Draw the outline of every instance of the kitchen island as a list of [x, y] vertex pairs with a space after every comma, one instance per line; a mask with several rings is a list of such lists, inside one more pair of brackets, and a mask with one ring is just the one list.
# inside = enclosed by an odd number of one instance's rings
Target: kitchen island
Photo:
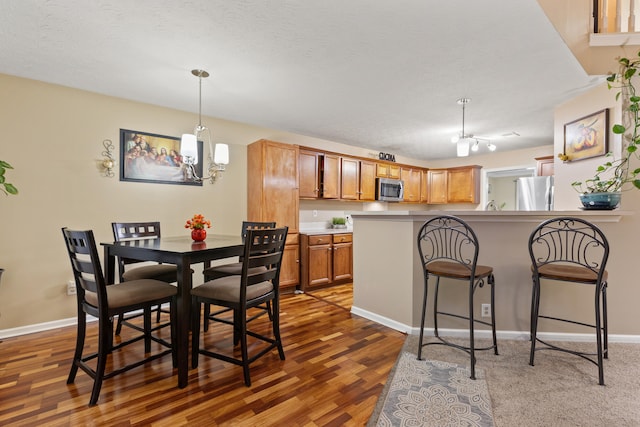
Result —
[[[610, 334], [640, 335], [640, 325], [628, 320], [637, 317], [637, 303], [640, 299], [640, 291], [636, 285], [636, 259], [632, 252], [621, 250], [620, 242], [630, 239], [621, 224], [636, 212], [630, 211], [478, 211], [472, 210], [434, 211], [399, 211], [353, 212], [354, 286], [353, 313], [408, 333], [417, 333], [420, 322], [424, 278], [421, 270], [416, 240], [419, 229], [425, 221], [439, 215], [456, 215], [468, 223], [478, 235], [480, 249], [478, 263], [493, 266], [496, 279], [496, 322], [500, 337], [528, 338], [532, 283], [528, 247], [528, 236], [540, 222], [554, 217], [569, 216], [580, 217], [596, 224], [606, 234], [611, 246], [611, 253], [607, 269], [609, 273], [609, 312]], [[588, 320], [593, 317], [593, 291], [577, 284], [553, 288], [544, 288], [541, 303], [545, 307], [561, 306], [567, 315]], [[456, 286], [441, 286], [442, 299], [441, 307], [464, 313], [467, 311], [466, 284], [455, 280]], [[575, 339], [586, 330], [565, 325], [557, 330], [558, 325], [549, 324], [548, 331], [563, 339]], [[467, 328], [463, 321], [453, 320], [440, 326], [455, 336]], [[480, 314], [480, 304], [490, 302], [488, 287], [478, 290], [476, 313]], [[432, 328], [432, 322], [428, 319], [427, 326]]]

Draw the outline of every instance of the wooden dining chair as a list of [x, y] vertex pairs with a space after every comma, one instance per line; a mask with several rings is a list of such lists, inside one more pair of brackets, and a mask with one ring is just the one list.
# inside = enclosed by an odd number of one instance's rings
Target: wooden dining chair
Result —
[[[276, 347], [281, 360], [285, 359], [279, 328], [279, 283], [280, 269], [288, 227], [270, 229], [248, 229], [246, 235], [240, 275], [232, 275], [209, 281], [191, 290], [193, 311], [192, 326], [192, 367], [197, 368], [200, 354], [242, 366], [246, 387], [251, 385], [249, 365]], [[226, 353], [218, 352], [200, 346], [200, 321], [202, 304], [212, 304], [232, 309], [234, 313], [233, 321], [217, 317], [210, 319], [232, 326], [234, 330], [234, 341], [237, 334], [240, 342], [240, 357], [234, 356], [235, 350]], [[248, 310], [271, 301], [272, 315], [269, 320], [271, 324], [271, 331], [268, 335], [262, 330], [248, 330]], [[249, 354], [248, 336], [257, 340], [251, 343], [252, 355]]]
[[[242, 258], [238, 262], [228, 263], [204, 268], [203, 273], [205, 282], [227, 276], [240, 275], [242, 270]], [[276, 222], [266, 222], [242, 221], [241, 235], [244, 240], [249, 229], [255, 229], [276, 228]], [[205, 305], [204, 312], [204, 331], [208, 331], [210, 318], [217, 316], [222, 313], [229, 311], [229, 308], [217, 311], [212, 314], [210, 305]], [[269, 303], [267, 302], [264, 307], [265, 312], [271, 317], [271, 309]]]
[[[417, 242], [424, 279], [424, 286], [422, 312], [418, 351], [418, 359], [422, 359], [423, 347], [429, 345], [445, 345], [465, 351], [470, 357], [470, 378], [475, 380], [476, 351], [493, 349], [495, 354], [498, 355], [495, 320], [495, 280], [492, 267], [478, 264], [479, 244], [476, 234], [466, 222], [454, 216], [445, 215], [436, 217], [424, 223], [418, 233]], [[443, 311], [438, 307], [438, 300], [441, 278], [447, 279], [447, 286], [450, 281], [460, 281], [467, 284], [466, 294], [468, 305], [466, 313]], [[469, 338], [469, 345], [459, 345], [440, 336], [438, 328], [438, 316], [462, 319], [468, 322]], [[433, 311], [434, 334], [438, 341], [424, 342], [424, 333], [427, 309], [427, 299], [430, 276], [435, 276]], [[484, 321], [475, 317], [475, 296], [478, 289], [483, 288], [486, 283], [490, 288], [490, 321]], [[492, 336], [492, 346], [476, 347], [475, 340], [476, 323], [490, 327]]]
[[[175, 265], [144, 262], [138, 260], [120, 257], [117, 257], [119, 280], [120, 283], [142, 279], [150, 279], [159, 280], [168, 283], [173, 283], [177, 281], [177, 269]], [[112, 228], [114, 240], [118, 242], [136, 239], [155, 239], [161, 237], [161, 233], [160, 222], [155, 221], [151, 222], [112, 222]], [[123, 324], [133, 328], [138, 328], [137, 326], [127, 321], [139, 316], [139, 314], [131, 314], [126, 317], [119, 316], [115, 333], [119, 336]], [[156, 322], [160, 322], [161, 315], [163, 311], [160, 305], [154, 308], [156, 315]], [[167, 322], [159, 327], [164, 327], [168, 325]]]
[[[575, 355], [589, 361], [598, 367], [599, 384], [604, 385], [604, 368], [603, 359], [608, 359], [608, 335], [606, 290], [608, 286], [606, 266], [609, 254], [609, 244], [604, 234], [597, 226], [581, 218], [567, 217], [556, 217], [543, 222], [534, 229], [529, 238], [528, 246], [530, 255], [533, 284], [531, 310], [531, 338], [530, 365], [534, 366], [535, 352], [543, 350], [554, 350]], [[556, 282], [554, 286], [570, 283], [581, 284], [594, 287], [594, 321], [580, 321], [556, 309], [552, 315], [548, 308], [545, 315], [540, 313], [541, 280]], [[587, 352], [559, 346], [543, 340], [538, 336], [539, 322], [541, 318], [585, 327], [595, 331], [596, 351]]]
[[[177, 295], [177, 288], [165, 282], [151, 279], [140, 279], [107, 286], [105, 281], [92, 231], [75, 231], [63, 227], [62, 231], [71, 264], [76, 285], [77, 305], [77, 333], [76, 346], [67, 384], [73, 384], [79, 367], [94, 380], [89, 406], [95, 405], [98, 400], [103, 380], [114, 376], [171, 353], [175, 367], [176, 361], [174, 344], [175, 328], [173, 320]], [[143, 310], [145, 327], [142, 334], [115, 345], [113, 343], [113, 318], [137, 310]], [[115, 351], [140, 340], [144, 340], [145, 357], [136, 361], [106, 372], [107, 360]], [[157, 335], [151, 334], [151, 307], [169, 302], [171, 309], [171, 343]], [[87, 314], [98, 318], [98, 348], [96, 353], [84, 354], [85, 341], [87, 329]], [[151, 341], [156, 342], [167, 349], [151, 354]]]

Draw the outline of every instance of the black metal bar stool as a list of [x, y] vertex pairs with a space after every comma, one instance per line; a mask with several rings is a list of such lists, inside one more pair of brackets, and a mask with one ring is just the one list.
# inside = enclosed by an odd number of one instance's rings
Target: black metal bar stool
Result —
[[[424, 275], [424, 288], [421, 325], [418, 352], [418, 359], [422, 360], [422, 350], [425, 345], [447, 345], [467, 352], [470, 356], [471, 379], [475, 379], [475, 350], [493, 350], [496, 355], [498, 354], [495, 323], [495, 281], [492, 267], [477, 264], [479, 248], [478, 240], [473, 230], [462, 220], [453, 216], [440, 216], [427, 221], [421, 228], [417, 237], [417, 242]], [[464, 314], [451, 313], [438, 310], [438, 296], [441, 277], [468, 282], [468, 313]], [[464, 347], [441, 338], [438, 331], [438, 315], [454, 317], [469, 320], [469, 345]], [[491, 310], [491, 322], [482, 321], [474, 317], [474, 296], [477, 289], [484, 287], [485, 283], [490, 285]], [[435, 292], [433, 308], [434, 334], [438, 341], [423, 343], [427, 307], [428, 283], [430, 276], [436, 276]], [[493, 345], [476, 349], [474, 334], [475, 324], [491, 326]]]
[[[542, 222], [531, 234], [529, 240], [529, 250], [532, 262], [533, 287], [531, 309], [531, 340], [530, 365], [534, 367], [534, 355], [537, 350], [556, 350], [576, 355], [598, 365], [599, 385], [604, 385], [603, 359], [608, 358], [608, 335], [606, 294], [608, 273], [605, 269], [609, 253], [609, 245], [605, 236], [598, 227], [580, 218], [566, 217], [559, 217]], [[541, 279], [584, 284], [593, 286], [595, 291], [595, 324], [581, 322], [564, 318], [540, 314]], [[569, 323], [596, 329], [597, 353], [578, 351], [560, 347], [541, 340], [537, 335], [539, 318]], [[537, 342], [545, 346], [536, 348]]]

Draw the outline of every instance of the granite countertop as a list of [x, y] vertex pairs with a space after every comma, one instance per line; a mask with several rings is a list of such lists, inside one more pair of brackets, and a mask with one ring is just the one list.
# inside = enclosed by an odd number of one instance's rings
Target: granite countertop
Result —
[[352, 228], [340, 229], [306, 229], [302, 228], [299, 230], [300, 234], [313, 235], [335, 234], [352, 233], [353, 229]]

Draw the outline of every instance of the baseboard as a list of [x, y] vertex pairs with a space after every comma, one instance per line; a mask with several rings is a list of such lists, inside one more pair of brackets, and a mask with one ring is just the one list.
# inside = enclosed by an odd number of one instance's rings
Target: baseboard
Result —
[[[419, 335], [420, 327], [413, 327], [362, 309], [352, 306], [351, 313], [383, 325], [398, 331], [412, 335]], [[595, 342], [595, 334], [567, 333], [538, 333], [538, 337], [546, 341], [552, 341]], [[529, 340], [529, 331], [496, 331], [497, 339], [514, 340]], [[631, 335], [609, 334], [609, 343], [629, 343], [640, 344], [640, 335]], [[439, 333], [441, 336], [466, 338], [470, 335], [467, 330], [459, 329], [447, 329], [439, 328]], [[491, 338], [491, 331], [487, 330], [475, 330], [475, 338]], [[425, 328], [425, 334], [432, 337], [434, 334], [433, 328]]]

